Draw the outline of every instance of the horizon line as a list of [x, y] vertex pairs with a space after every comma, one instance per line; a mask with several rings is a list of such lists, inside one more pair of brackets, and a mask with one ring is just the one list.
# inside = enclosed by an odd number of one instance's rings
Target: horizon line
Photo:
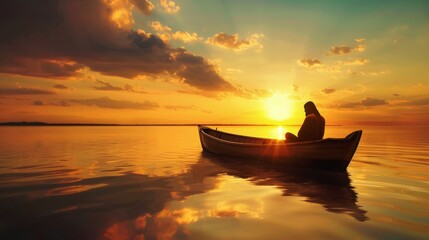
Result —
[[[201, 125], [206, 126], [301, 126], [301, 124], [297, 124], [265, 123], [134, 123], [130, 124], [108, 123], [84, 123], [86, 122], [78, 123], [62, 123], [34, 121], [11, 121], [7, 122], [0, 122], [0, 126], [197, 126]], [[424, 124], [396, 123], [385, 123], [376, 122], [372, 123], [365, 123], [343, 124], [328, 124], [325, 126], [429, 126], [428, 124]]]

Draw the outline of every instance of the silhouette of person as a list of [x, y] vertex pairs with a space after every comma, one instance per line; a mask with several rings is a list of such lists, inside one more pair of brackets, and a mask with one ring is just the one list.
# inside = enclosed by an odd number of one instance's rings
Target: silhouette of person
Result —
[[297, 136], [289, 132], [286, 133], [285, 136], [287, 142], [294, 142], [305, 141], [318, 140], [323, 139], [325, 127], [325, 119], [321, 115], [312, 101], [308, 101], [304, 106], [306, 117], [299, 131]]

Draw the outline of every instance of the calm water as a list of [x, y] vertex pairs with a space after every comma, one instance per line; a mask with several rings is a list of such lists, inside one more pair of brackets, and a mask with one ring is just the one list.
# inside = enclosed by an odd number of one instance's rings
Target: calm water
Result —
[[[231, 160], [202, 153], [196, 127], [0, 127], [0, 239], [7, 239], [235, 239], [429, 239], [429, 129], [422, 127], [328, 127], [326, 137], [343, 137], [354, 130], [363, 129], [363, 138], [346, 173], [339, 173], [314, 170], [293, 169], [281, 172], [258, 163], [249, 164], [244, 160]], [[241, 134], [277, 138], [280, 129], [272, 127], [219, 127], [219, 129]], [[297, 127], [285, 127], [287, 131], [297, 132]]]

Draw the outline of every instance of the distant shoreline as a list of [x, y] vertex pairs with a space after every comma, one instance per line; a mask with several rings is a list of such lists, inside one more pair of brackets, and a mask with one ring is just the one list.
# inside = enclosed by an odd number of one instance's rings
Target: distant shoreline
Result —
[[[181, 124], [113, 124], [91, 123], [57, 123], [35, 122], [28, 122], [24, 121], [22, 122], [0, 122], [0, 126], [196, 126], [200, 125], [211, 126], [279, 126], [279, 124], [234, 124], [214, 123], [205, 123], [203, 124], [199, 123]], [[284, 126], [301, 126], [299, 125], [281, 125]], [[327, 125], [330, 126], [342, 126], [340, 125]]]

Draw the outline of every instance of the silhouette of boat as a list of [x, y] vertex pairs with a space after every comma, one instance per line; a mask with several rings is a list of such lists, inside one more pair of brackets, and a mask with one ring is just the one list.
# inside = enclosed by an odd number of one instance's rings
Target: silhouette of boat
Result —
[[312, 141], [288, 143], [283, 140], [252, 137], [233, 134], [220, 131], [204, 126], [198, 126], [200, 139], [203, 150], [217, 154], [229, 156], [263, 160], [270, 163], [288, 166], [310, 168], [314, 168], [338, 171], [345, 171], [351, 160], [358, 146], [362, 134], [361, 130], [353, 132], [344, 138], [328, 138], [320, 140]]

